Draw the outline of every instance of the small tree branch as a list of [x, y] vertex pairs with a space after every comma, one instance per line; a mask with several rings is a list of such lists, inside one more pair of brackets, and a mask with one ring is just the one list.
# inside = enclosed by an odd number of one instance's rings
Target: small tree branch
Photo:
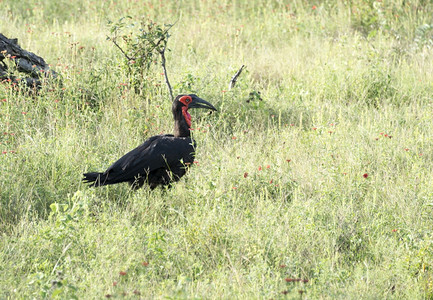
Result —
[[167, 73], [166, 64], [165, 51], [167, 46], [168, 40], [168, 36], [169, 38], [168, 31], [178, 22], [176, 21], [167, 28], [164, 33], [162, 38], [156, 43], [155, 48], [158, 49], [157, 48], [160, 43], [160, 42], [164, 40], [165, 42], [164, 46], [162, 50], [156, 50], [158, 51], [161, 56], [161, 63], [163, 70], [166, 84], [168, 88], [172, 102], [174, 101], [174, 97], [171, 85], [169, 81]]
[[229, 90], [231, 90], [235, 85], [238, 78], [242, 72], [245, 66], [246, 65], [242, 65], [241, 67], [231, 79], [229, 86]]
[[128, 60], [129, 61], [134, 60], [134, 58], [130, 58], [124, 51], [117, 43], [115, 40], [116, 39], [111, 39], [110, 37], [110, 39], [113, 43], [122, 53]]
[[[165, 51], [165, 48], [168, 41], [169, 35], [167, 34], [170, 29], [177, 23], [177, 21], [172, 24], [170, 24], [166, 30], [164, 32], [161, 37], [156, 43], [151, 40], [148, 40], [148, 43], [151, 44], [152, 48], [149, 52], [153, 52], [155, 50], [159, 53], [161, 54], [161, 50], [158, 50], [158, 47], [161, 42], [166, 41], [165, 44], [163, 51]], [[135, 54], [134, 55], [135, 57]]]
[[[167, 46], [169, 36], [168, 31], [176, 24], [177, 20], [174, 24], [165, 25], [166, 29], [164, 30], [158, 25], [152, 22], [149, 26], [147, 26], [148, 31], [145, 33], [146, 28], [141, 28], [142, 34], [128, 38], [124, 37], [125, 42], [127, 47], [127, 51], [124, 51], [120, 45], [116, 41], [116, 37], [112, 37], [107, 36], [107, 39], [111, 40], [115, 46], [119, 49], [125, 58], [130, 62], [137, 59], [138, 64], [131, 68], [128, 62], [129, 75], [134, 75], [138, 74], [138, 80], [143, 80], [145, 75], [150, 72], [151, 63], [154, 61], [154, 56], [157, 52], [161, 57], [161, 65], [163, 69], [166, 84], [173, 102], [174, 98], [172, 88], [168, 78], [165, 53]], [[115, 32], [117, 37], [117, 30], [124, 27], [124, 24], [121, 18], [120, 25], [116, 25], [111, 29], [111, 33]], [[143, 83], [138, 82], [137, 86], [141, 84], [140, 88], [142, 87]], [[146, 27], [142, 21], [141, 26]], [[133, 42], [136, 38], [137, 43]]]
[[[164, 48], [164, 52], [169, 37], [168, 32], [177, 22], [177, 21], [172, 24], [169, 24], [168, 28], [165, 30], [161, 36], [161, 37], [156, 43], [152, 41], [149, 41], [150, 44], [151, 42], [153, 49], [152, 47], [152, 52], [155, 49], [157, 49], [159, 45], [162, 41], [166, 41]], [[156, 50], [159, 52], [162, 52], [158, 50]]]
[[163, 49], [159, 52], [161, 56], [161, 65], [162, 65], [165, 78], [165, 81], [169, 90], [170, 96], [171, 96], [171, 100], [174, 101], [174, 98], [172, 88], [168, 78], [166, 67], [166, 60], [165, 56], [166, 44]]

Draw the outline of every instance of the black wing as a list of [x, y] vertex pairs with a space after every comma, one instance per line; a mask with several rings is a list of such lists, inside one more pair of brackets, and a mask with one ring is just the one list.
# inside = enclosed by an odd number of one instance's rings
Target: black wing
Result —
[[101, 177], [101, 184], [110, 184], [128, 181], [133, 181], [136, 177], [140, 175], [144, 177], [150, 172], [157, 169], [164, 168], [169, 169], [174, 166], [178, 165], [181, 159], [185, 163], [192, 163], [194, 158], [194, 149], [193, 140], [188, 137], [175, 137], [171, 135], [158, 135], [150, 138], [141, 145], [126, 154], [114, 163], [105, 171]]

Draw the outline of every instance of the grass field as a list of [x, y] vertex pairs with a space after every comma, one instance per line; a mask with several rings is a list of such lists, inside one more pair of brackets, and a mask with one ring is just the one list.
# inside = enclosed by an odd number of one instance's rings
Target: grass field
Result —
[[[226, 1], [199, 0], [169, 1], [66, 1], [0, 0], [0, 29], [9, 38], [18, 38], [22, 47], [43, 57], [62, 77], [62, 83], [49, 82], [35, 95], [5, 83], [0, 84], [0, 299], [101, 299], [106, 298], [219, 299], [433, 299], [433, 5], [427, 0], [337, 1]], [[130, 191], [128, 184], [92, 189], [81, 183], [82, 172], [101, 170], [152, 135], [172, 132], [171, 102], [158, 59], [141, 78], [139, 89], [131, 87], [137, 77], [129, 72], [121, 52], [109, 41], [110, 23], [130, 15], [125, 22], [137, 22], [137, 26], [123, 29], [135, 38], [139, 22], [153, 20], [157, 25], [173, 24], [168, 42], [167, 69], [175, 93], [194, 93], [215, 105], [219, 111], [213, 114], [197, 110], [192, 112], [197, 163], [190, 172], [170, 189]], [[243, 63], [247, 66], [233, 89], [227, 89], [231, 78]]]

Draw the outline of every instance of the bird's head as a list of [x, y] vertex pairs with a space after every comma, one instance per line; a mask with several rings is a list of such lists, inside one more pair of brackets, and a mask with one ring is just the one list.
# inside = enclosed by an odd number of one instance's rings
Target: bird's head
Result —
[[189, 129], [191, 126], [191, 116], [188, 112], [188, 109], [193, 108], [203, 108], [212, 110], [216, 111], [217, 110], [213, 105], [194, 94], [190, 94], [186, 95], [178, 95], [173, 102], [172, 107], [173, 114], [176, 120], [181, 117], [184, 119]]

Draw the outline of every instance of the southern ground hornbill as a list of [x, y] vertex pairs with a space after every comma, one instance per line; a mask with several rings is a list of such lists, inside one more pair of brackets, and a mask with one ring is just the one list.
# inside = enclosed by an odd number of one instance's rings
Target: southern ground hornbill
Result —
[[190, 137], [191, 117], [187, 110], [191, 108], [204, 108], [212, 110], [217, 110], [213, 105], [193, 94], [188, 95], [178, 95], [173, 102], [172, 107], [172, 111], [174, 119], [174, 135], [158, 135], [151, 137], [141, 145], [126, 154], [114, 163], [104, 173], [96, 172], [84, 173], [83, 181], [93, 186], [101, 186], [125, 182], [129, 182], [135, 190], [147, 183], [152, 190], [159, 185], [168, 185], [172, 182], [177, 181], [186, 173], [186, 168], [194, 162], [195, 141]]

